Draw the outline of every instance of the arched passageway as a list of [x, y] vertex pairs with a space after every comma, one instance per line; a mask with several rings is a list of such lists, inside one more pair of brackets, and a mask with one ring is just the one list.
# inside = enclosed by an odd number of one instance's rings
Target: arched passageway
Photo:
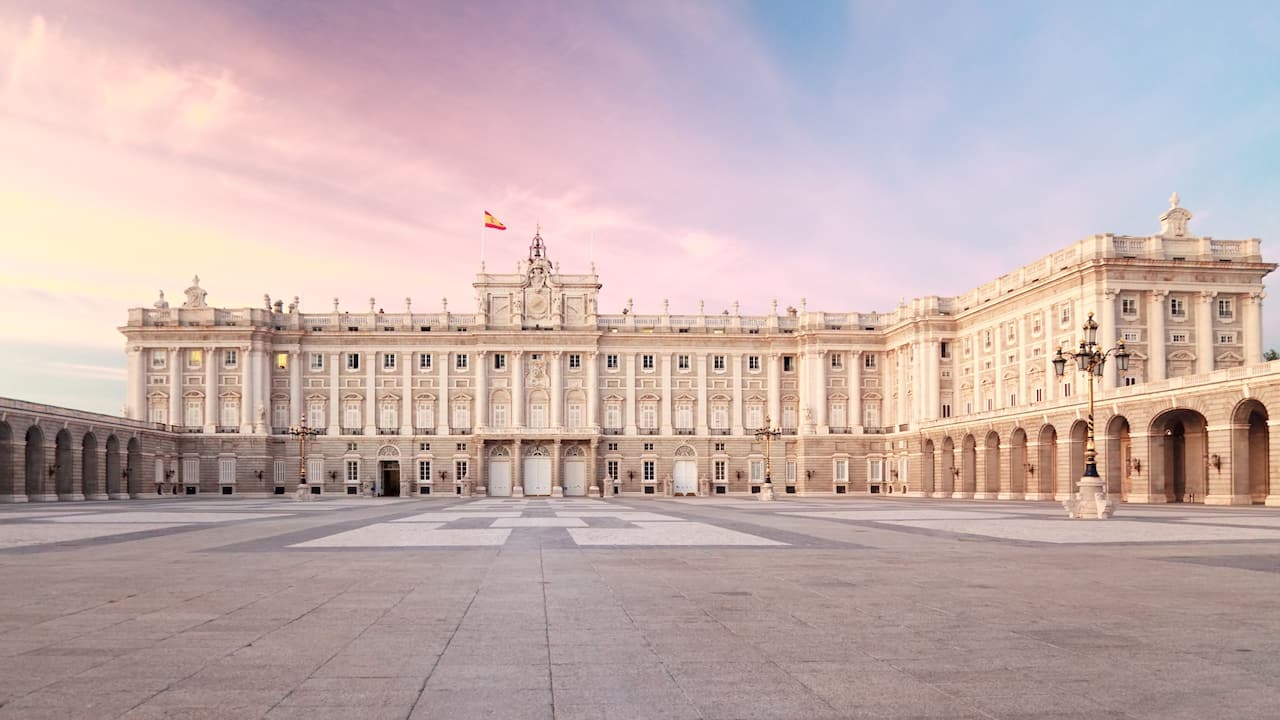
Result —
[[64, 428], [55, 435], [55, 462], [54, 467], [55, 491], [59, 500], [68, 500], [73, 498], [74, 494], [73, 476], [74, 468], [72, 440], [70, 432]]
[[962, 440], [960, 478], [960, 487], [958, 497], [972, 498], [976, 490], [976, 441], [972, 435], [966, 435]]
[[1027, 452], [1027, 438], [1025, 430], [1021, 428], [1015, 428], [1010, 437], [1009, 462], [1009, 481], [1007, 495], [1008, 499], [1023, 499], [1027, 491], [1027, 471], [1028, 467]]
[[26, 431], [25, 442], [24, 467], [25, 473], [25, 492], [29, 499], [39, 499], [43, 494], [43, 484], [46, 464], [44, 450], [44, 436], [42, 430], [37, 426], [32, 426]]
[[1167, 502], [1174, 503], [1186, 502], [1203, 503], [1208, 487], [1207, 424], [1203, 415], [1193, 410], [1185, 409], [1174, 409], [1157, 416], [1151, 423], [1151, 454], [1150, 458], [1152, 493], [1156, 495], [1163, 494]]
[[1062, 478], [1057, 491], [1058, 493], [1074, 494], [1078, 488], [1078, 483], [1085, 471], [1086, 448], [1088, 431], [1087, 421], [1079, 420], [1072, 424], [1070, 432], [1070, 445], [1068, 461], [1068, 473], [1066, 478]]
[[955, 490], [955, 483], [958, 473], [955, 462], [954, 442], [950, 436], [944, 438], [941, 451], [941, 466], [938, 493], [939, 497], [950, 497]]
[[14, 461], [12, 430], [9, 424], [5, 422], [0, 422], [0, 496], [12, 496], [15, 490], [16, 476], [16, 467]]
[[925, 441], [922, 454], [921, 473], [921, 492], [926, 496], [931, 495], [934, 491], [936, 482], [935, 475], [935, 447], [931, 438]]
[[140, 444], [137, 438], [130, 438], [127, 447], [126, 470], [126, 485], [128, 494], [132, 498], [138, 497], [141, 484], [141, 469], [142, 465], [141, 458]]
[[86, 499], [92, 498], [98, 494], [101, 481], [98, 454], [98, 446], [96, 438], [92, 433], [86, 433], [82, 441], [81, 482], [81, 492]]
[[1058, 463], [1057, 432], [1055, 426], [1046, 424], [1040, 430], [1038, 440], [1038, 458], [1034, 475], [1036, 488], [1036, 499], [1052, 500], [1057, 489]]
[[1099, 462], [1108, 495], [1119, 495], [1120, 500], [1125, 501], [1133, 491], [1131, 473], [1131, 445], [1130, 424], [1125, 416], [1117, 415], [1108, 420], [1103, 445], [1103, 456]]
[[121, 475], [122, 471], [118, 438], [114, 434], [109, 436], [106, 445], [105, 463], [106, 467], [105, 481], [108, 495], [113, 498], [118, 497], [121, 491]]
[[998, 433], [991, 431], [985, 436], [984, 445], [983, 492], [986, 497], [998, 497], [1001, 487], [1001, 460], [1000, 456], [1001, 442]]
[[1270, 480], [1269, 415], [1265, 406], [1257, 399], [1248, 399], [1239, 404], [1233, 412], [1231, 436], [1232, 444], [1232, 475], [1233, 495], [1247, 496], [1250, 503], [1263, 504], [1272, 493]]

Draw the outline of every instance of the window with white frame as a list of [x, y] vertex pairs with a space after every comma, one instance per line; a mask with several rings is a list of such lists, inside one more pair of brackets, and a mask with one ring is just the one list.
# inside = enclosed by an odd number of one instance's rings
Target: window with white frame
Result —
[[1072, 388], [1070, 382], [1064, 382], [1062, 385], [1062, 397], [1070, 397]]
[[782, 371], [789, 373], [795, 371], [795, 357], [791, 355], [782, 355]]
[[642, 463], [642, 477], [644, 482], [651, 483], [656, 480], [656, 461], [652, 460], [644, 460]]
[[1235, 333], [1231, 332], [1220, 332], [1218, 335], [1218, 344], [1235, 344]]
[[235, 484], [236, 466], [236, 457], [220, 457], [218, 463], [219, 483], [223, 485]]
[[459, 400], [453, 404], [453, 427], [460, 429], [468, 429], [471, 427], [470, 414], [470, 402], [466, 400]]
[[344, 403], [343, 410], [343, 427], [349, 429], [354, 429], [362, 426], [361, 419], [361, 409], [362, 401], [358, 400], [349, 400]]
[[568, 356], [568, 368], [571, 370], [576, 370], [581, 368], [581, 354], [575, 353], [570, 353]]
[[1225, 320], [1229, 320], [1233, 319], [1234, 315], [1233, 300], [1229, 298], [1217, 298], [1217, 311], [1219, 319]]
[[763, 460], [754, 459], [749, 461], [749, 478], [751, 483], [762, 483], [764, 479], [764, 464]]
[[713, 355], [712, 360], [712, 370], [718, 372], [724, 372], [726, 365], [726, 356], [722, 355]]
[[1125, 375], [1123, 379], [1124, 381], [1124, 386], [1131, 386], [1135, 385], [1139, 382], [1136, 376], [1130, 375]]
[[528, 424], [530, 428], [544, 428], [548, 427], [548, 408], [546, 400], [541, 398], [530, 400], [529, 409]]
[[1071, 308], [1070, 304], [1062, 304], [1059, 309], [1060, 324], [1067, 325], [1071, 320]]
[[950, 403], [943, 403], [942, 402], [940, 412], [942, 419], [950, 418], [952, 415], [952, 409]]
[[455, 460], [455, 479], [462, 480], [467, 478], [469, 474], [469, 462], [466, 460]]
[[167, 351], [158, 349], [150, 351], [151, 363], [151, 369], [164, 369], [167, 365]]
[[836, 459], [833, 464], [833, 475], [835, 483], [844, 483], [848, 481], [848, 459]]
[[148, 411], [148, 420], [153, 423], [165, 424], [168, 422], [167, 403], [167, 398], [158, 398], [151, 401]]
[[1126, 296], [1121, 298], [1121, 315], [1128, 317], [1134, 317], [1138, 314], [1137, 299], [1131, 296]]
[[868, 479], [870, 483], [878, 483], [883, 481], [883, 461], [880, 459], [868, 459]]
[[1044, 392], [1043, 388], [1034, 388], [1034, 401], [1038, 403], [1044, 401]]
[[843, 355], [840, 353], [830, 353], [830, 368], [836, 371], [843, 370]]
[[727, 461], [723, 460], [715, 460], [713, 463], [713, 481], [717, 483], [725, 483], [727, 476]]
[[1032, 334], [1039, 336], [1043, 329], [1041, 316], [1037, 314], [1032, 317]]
[[346, 483], [351, 484], [358, 483], [359, 479], [359, 460], [353, 459], [349, 459], [345, 461], [345, 479]]
[[613, 459], [606, 460], [606, 473], [611, 482], [616, 482], [619, 480], [620, 470], [620, 461]]
[[506, 402], [500, 400], [493, 403], [491, 409], [491, 423], [492, 427], [500, 429], [508, 427], [508, 413], [509, 407]]
[[[187, 367], [191, 369], [197, 369], [202, 366], [203, 358], [203, 351], [198, 349], [188, 350], [187, 357]], [[216, 362], [216, 360], [211, 358], [211, 362]]]
[[499, 371], [506, 369], [506, 357], [504, 353], [493, 353], [493, 369]]
[[797, 479], [797, 463], [793, 460], [787, 460], [785, 463], [785, 474], [784, 478], [786, 483], [794, 483]]
[[290, 425], [289, 410], [289, 405], [288, 401], [278, 400], [273, 402], [272, 409], [272, 419], [274, 428], [286, 428]]
[[1141, 334], [1139, 330], [1125, 330], [1120, 333], [1122, 338], [1125, 342], [1140, 342]]
[[[785, 429], [794, 429], [798, 427], [797, 423], [798, 417], [798, 409], [795, 403], [791, 402], [785, 402], [781, 408], [781, 427]], [[752, 426], [756, 428], [761, 426]]]
[[1183, 344], [1188, 342], [1188, 334], [1184, 332], [1174, 332], [1170, 334], [1170, 342], [1176, 344]]
[[657, 403], [654, 401], [645, 401], [640, 404], [639, 421], [639, 427], [647, 429], [652, 429], [657, 428]]
[[987, 349], [991, 348], [993, 343], [993, 334], [990, 330], [986, 330], [983, 334], [984, 340], [984, 348]]
[[651, 354], [641, 354], [641, 369], [645, 371], [650, 371], [654, 370], [655, 364], [655, 357]]
[[754, 400], [746, 405], [746, 423], [747, 427], [754, 429], [764, 428], [764, 404]]
[[620, 403], [616, 401], [608, 401], [605, 406], [605, 427], [610, 428], [617, 429], [622, 427], [622, 408]]
[[866, 353], [863, 355], [864, 361], [864, 369], [871, 370], [875, 370], [877, 366], [876, 355], [871, 353]]
[[1175, 317], [1186, 317], [1186, 310], [1185, 301], [1179, 297], [1171, 297], [1169, 301], [1169, 308], [1170, 316]]
[[758, 372], [761, 367], [760, 355], [749, 355], [747, 358], [748, 370], [754, 372]]
[[417, 401], [415, 408], [415, 426], [425, 429], [430, 429], [435, 427], [435, 409], [433, 401], [426, 399], [421, 399]]
[[716, 402], [711, 405], [710, 419], [712, 428], [722, 430], [729, 428], [729, 408], [727, 404], [723, 402]]
[[867, 427], [877, 428], [881, 426], [880, 417], [880, 408], [879, 401], [869, 401], [864, 405], [863, 412], [863, 425]]
[[616, 354], [606, 354], [605, 359], [606, 370], [615, 371], [619, 369], [619, 356]]
[[432, 480], [431, 472], [432, 464], [431, 460], [417, 460], [418, 476], [418, 482], [424, 484], [430, 484]]
[[421, 370], [432, 370], [432, 355], [428, 353], [420, 353], [418, 356], [418, 368]]
[[309, 368], [316, 371], [323, 370], [325, 366], [325, 361], [323, 353], [313, 352], [309, 354]]
[[468, 370], [468, 355], [464, 353], [459, 353], [455, 355], [455, 370]]
[[584, 407], [582, 403], [574, 401], [567, 404], [567, 423], [569, 428], [576, 429], [584, 427]]
[[346, 360], [345, 365], [347, 370], [359, 370], [360, 366], [360, 354], [358, 353], [350, 352], [345, 355]]
[[185, 400], [183, 420], [185, 426], [190, 427], [199, 427], [203, 425], [204, 403], [203, 399], [193, 398], [189, 398]]
[[685, 429], [692, 429], [694, 424], [693, 419], [693, 405], [692, 401], [686, 400], [681, 400], [677, 402], [675, 409], [675, 424], [676, 428]]
[[395, 353], [382, 353], [382, 368], [385, 370], [392, 370], [396, 369], [397, 357]]
[[327, 425], [326, 403], [322, 400], [310, 400], [307, 406], [307, 422], [309, 427], [314, 428], [325, 428]]
[[846, 427], [846, 403], [842, 400], [834, 400], [830, 402], [829, 415], [829, 425], [841, 428]]
[[226, 349], [224, 352], [224, 367], [229, 368], [234, 368], [238, 366], [238, 350], [234, 349]]
[[231, 427], [238, 425], [240, 416], [240, 399], [234, 396], [222, 398], [220, 423], [222, 426]]
[[379, 427], [383, 429], [393, 429], [398, 427], [398, 416], [399, 400], [385, 400], [380, 404], [379, 423]]
[[677, 371], [688, 371], [691, 365], [690, 356], [686, 354], [679, 354], [677, 357]]

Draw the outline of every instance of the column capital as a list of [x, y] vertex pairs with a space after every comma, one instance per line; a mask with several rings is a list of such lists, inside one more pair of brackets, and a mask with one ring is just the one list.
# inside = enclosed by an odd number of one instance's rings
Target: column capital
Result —
[[1121, 290], [1114, 288], [1105, 288], [1103, 292], [1105, 299], [1110, 301], [1115, 299], [1119, 294]]
[[564, 351], [561, 349], [556, 349], [551, 351], [551, 355], [556, 358], [559, 359], [562, 355]]
[[522, 358], [525, 352], [523, 349], [516, 349], [511, 351], [512, 358], [518, 359]]
[[1169, 295], [1169, 291], [1166, 289], [1149, 290], [1149, 301], [1153, 302], [1162, 302], [1164, 298]]
[[217, 346], [211, 346], [207, 345], [203, 347], [204, 351], [211, 355], [217, 350]]
[[1219, 293], [1215, 290], [1202, 290], [1199, 294], [1202, 300], [1209, 301], [1215, 298]]
[[490, 350], [479, 349], [475, 351], [477, 358], [484, 358]]

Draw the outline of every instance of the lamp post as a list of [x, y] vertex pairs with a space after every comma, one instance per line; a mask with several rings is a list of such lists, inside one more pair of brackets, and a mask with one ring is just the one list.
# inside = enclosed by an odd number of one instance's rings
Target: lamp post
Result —
[[1094, 417], [1094, 381], [1103, 375], [1107, 356], [1114, 355], [1118, 371], [1122, 373], [1128, 370], [1130, 354], [1125, 348], [1123, 339], [1119, 340], [1115, 347], [1108, 349], [1100, 347], [1097, 342], [1097, 324], [1091, 311], [1083, 328], [1083, 334], [1078, 351], [1065, 353], [1059, 347], [1052, 362], [1056, 376], [1063, 377], [1068, 359], [1088, 378], [1089, 392], [1085, 456], [1086, 464], [1084, 475], [1079, 481], [1077, 492], [1063, 503], [1071, 518], [1088, 519], [1106, 519], [1114, 512], [1114, 502], [1106, 497], [1105, 485], [1097, 470]]
[[299, 425], [288, 428], [288, 434], [298, 437], [300, 441], [299, 483], [296, 495], [296, 499], [310, 500], [311, 496], [306, 477], [306, 458], [305, 451], [307, 438], [316, 436], [320, 434], [320, 430], [307, 426], [305, 422], [305, 416], [299, 419]]
[[765, 474], [764, 483], [759, 496], [760, 501], [771, 501], [775, 498], [771, 478], [771, 441], [782, 434], [781, 429], [772, 427], [770, 419], [767, 415], [764, 420], [764, 427], [757, 430], [754, 434], [757, 439], [763, 439], [765, 444]]

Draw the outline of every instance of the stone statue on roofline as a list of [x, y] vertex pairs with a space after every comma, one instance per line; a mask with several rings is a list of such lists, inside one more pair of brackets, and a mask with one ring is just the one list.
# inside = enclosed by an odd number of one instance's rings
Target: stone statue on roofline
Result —
[[193, 285], [186, 289], [185, 294], [187, 299], [182, 308], [191, 309], [207, 308], [206, 300], [207, 294], [205, 290], [198, 285], [200, 281], [198, 275], [193, 278]]

